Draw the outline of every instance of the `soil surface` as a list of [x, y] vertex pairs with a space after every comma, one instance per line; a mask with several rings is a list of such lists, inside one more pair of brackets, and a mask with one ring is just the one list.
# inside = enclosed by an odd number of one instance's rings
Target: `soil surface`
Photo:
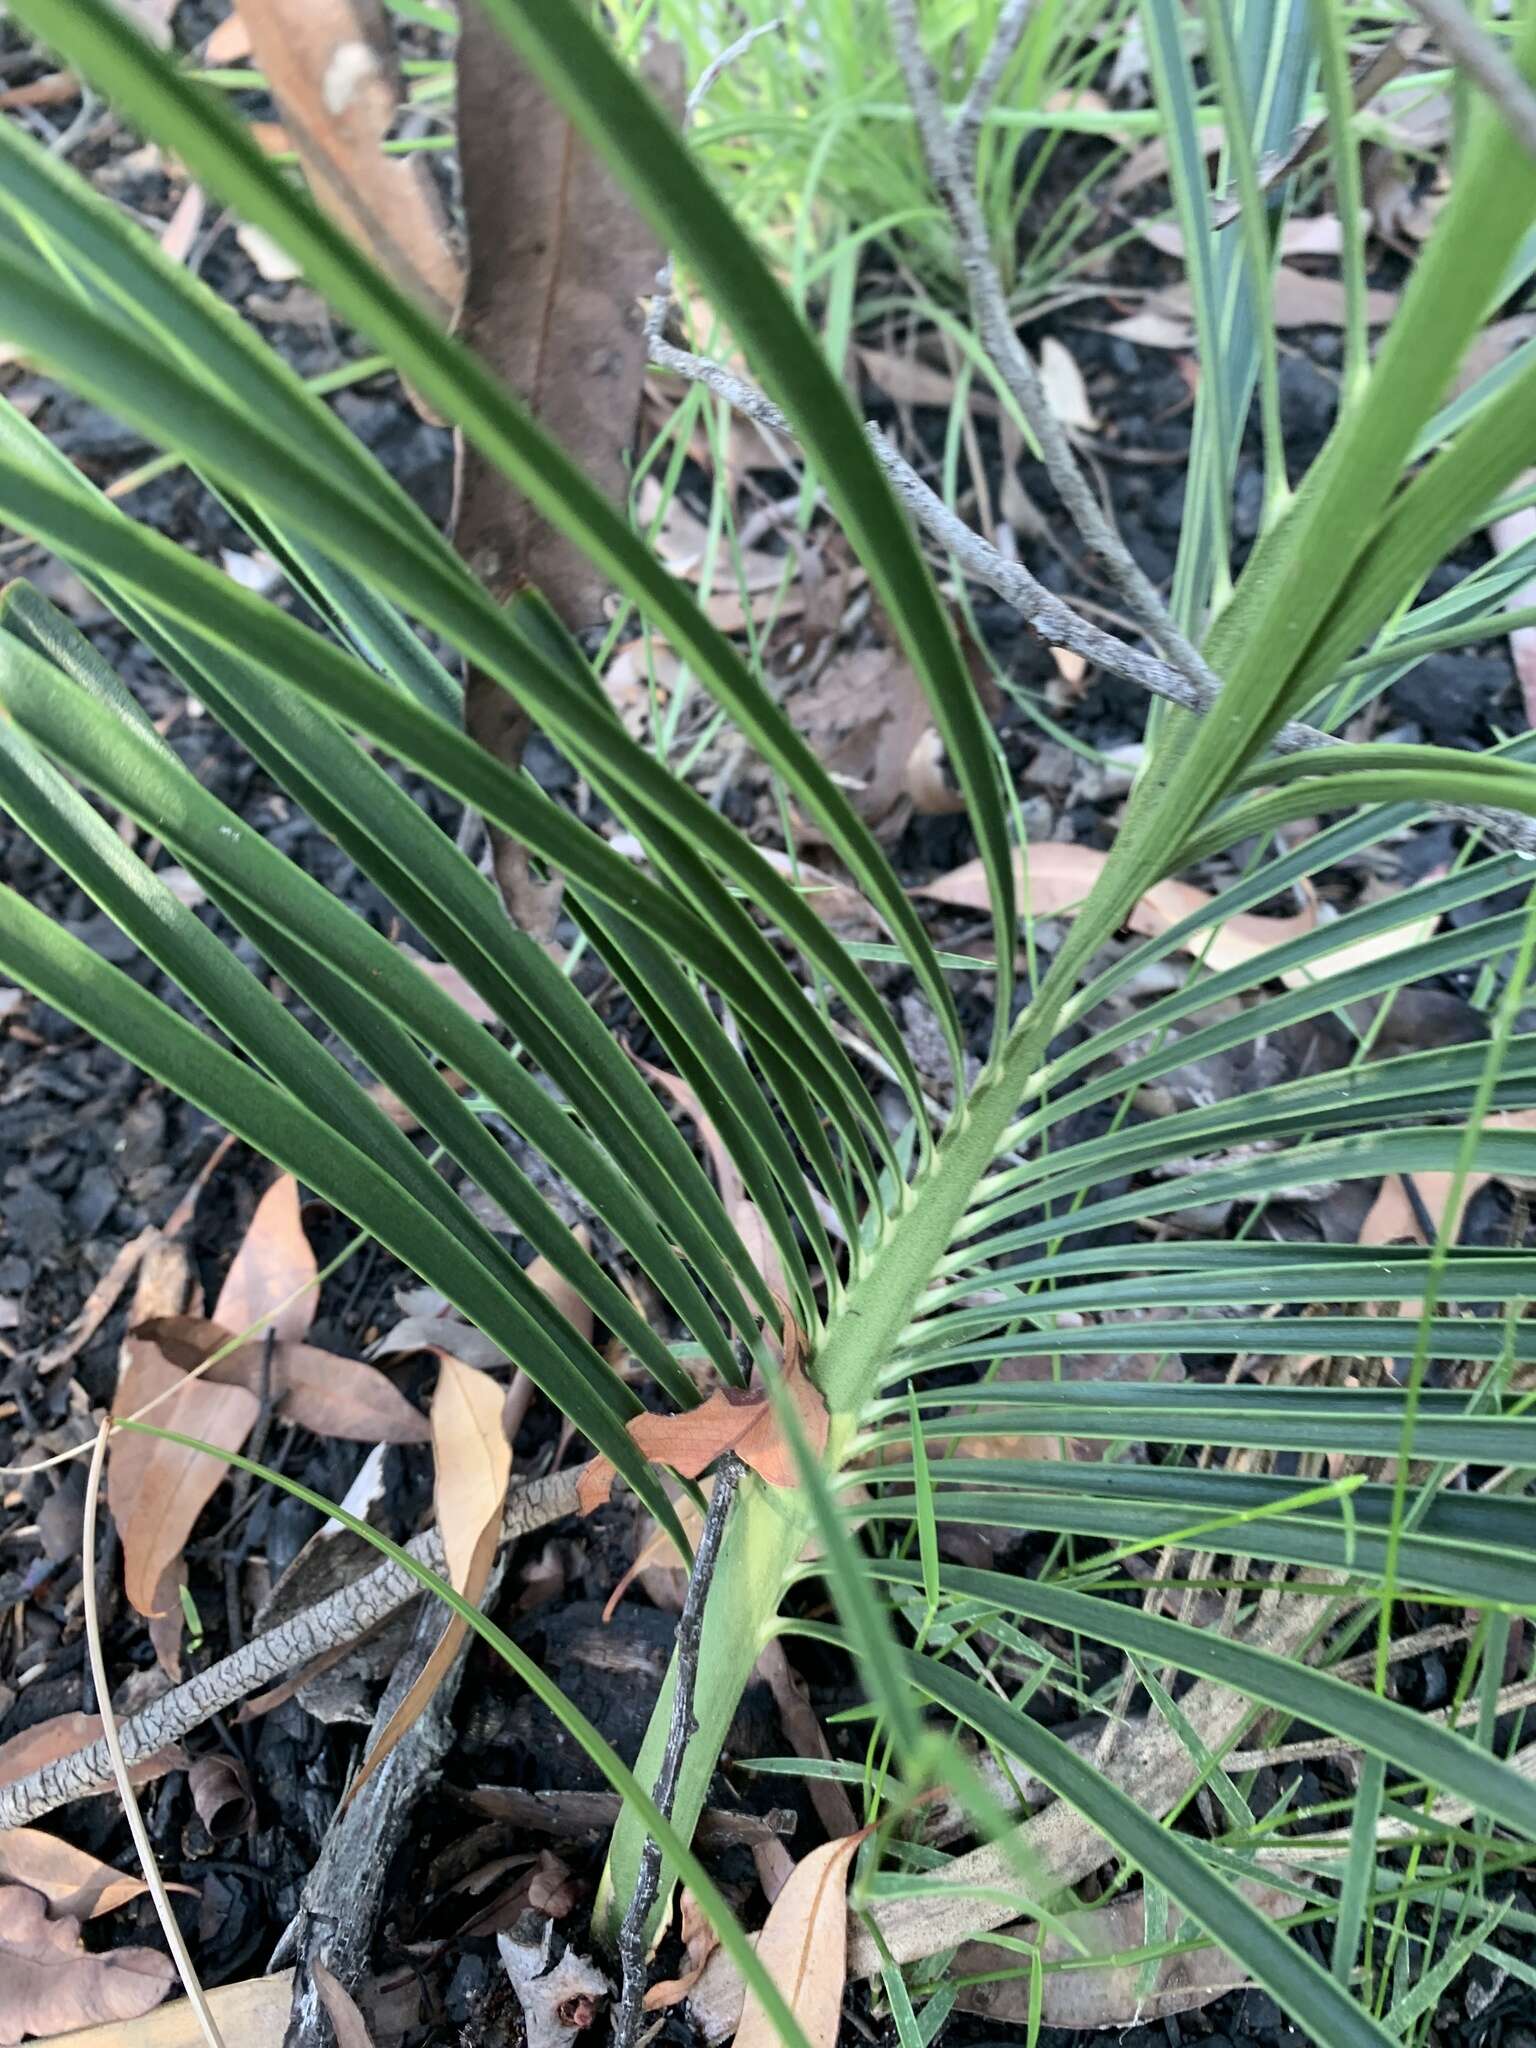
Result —
[[[132, 1288], [65, 1368], [40, 1379], [33, 1358], [67, 1327], [126, 1242], [170, 1217], [219, 1143], [218, 1129], [41, 1003], [23, 997], [0, 1021], [0, 1460], [19, 1464], [76, 1439], [78, 1418], [111, 1398]], [[577, 1941], [600, 1861], [601, 1831], [588, 1825], [540, 1840], [476, 1802], [481, 1787], [589, 1793], [601, 1782], [546, 1715], [488, 1656], [476, 1651], [456, 1709], [457, 1740], [389, 1879], [374, 1968], [400, 1999], [405, 2041], [504, 2039], [510, 2012], [494, 1934], [559, 1882], [573, 1887], [567, 1931]], [[192, 1737], [191, 1750], [232, 1758], [255, 1802], [250, 1827], [209, 1831], [177, 1770], [145, 1792], [145, 1811], [166, 1878], [196, 1887], [179, 1901], [207, 1985], [258, 1974], [292, 1918], [361, 1745], [394, 1637], [370, 1667], [331, 1687], [329, 1722], [292, 1700], [253, 1720], [221, 1719]], [[631, 1511], [620, 1505], [537, 1536], [513, 1558], [498, 1619], [632, 1761], [665, 1665], [674, 1615], [636, 1588], [606, 1624], [601, 1611], [637, 1547]], [[976, 590], [973, 614], [1011, 684], [996, 713], [1031, 835], [1107, 845], [1122, 783], [1054, 738], [1040, 714], [1094, 754], [1111, 756], [1142, 738], [1147, 704], [1128, 684], [1092, 673], [1073, 689], [1014, 613]], [[1080, 364], [1100, 426], [1088, 447], [1121, 530], [1149, 576], [1167, 583], [1183, 518], [1191, 384], [1178, 358], [1104, 335], [1095, 304], [1025, 331], [1057, 334]], [[81, 1470], [78, 1464], [13, 1483], [0, 1508], [0, 1608], [14, 1618], [0, 1651], [0, 1743], [51, 1716], [95, 1707], [79, 1618]], [[199, 780], [391, 939], [417, 939], [376, 891], [57, 563], [12, 536], [3, 542], [4, 574], [30, 576], [89, 633]], [[249, 1629], [256, 1604], [320, 1523], [309, 1508], [256, 1487], [233, 1519], [222, 1495], [187, 1553], [201, 1640], [183, 1644], [189, 1667], [213, 1660]], [[1376, 730], [1474, 748], [1522, 722], [1513, 672], [1502, 642], [1432, 659], [1391, 689]], [[271, 284], [225, 228], [196, 253], [202, 275], [306, 376], [334, 369], [364, 353], [299, 284]], [[439, 523], [453, 495], [451, 437], [419, 419], [393, 378], [377, 377], [334, 398], [336, 411]], [[0, 878], [183, 1012], [178, 994], [18, 831], [0, 826]], [[110, 417], [25, 371], [5, 371], [5, 390], [89, 476], [108, 484], [154, 452]], [[372, 1246], [326, 1283], [311, 1341], [355, 1358], [399, 1319], [411, 1276]], [[212, 1301], [271, 1170], [238, 1146], [226, 1153], [196, 1201], [186, 1239], [204, 1296]], [[1536, 2048], [1536, 1993], [1476, 1964], [1438, 2012], [1431, 2038], [1472, 2048]], [[1301, 2040], [1266, 1994], [1248, 1990], [1186, 2015], [1118, 2033], [1126, 2048], [1271, 2048]], [[1280, 380], [1293, 476], [1319, 448], [1336, 406], [1340, 339], [1325, 329], [1291, 336]], [[186, 471], [172, 471], [130, 498], [134, 514], [209, 559], [251, 558], [248, 536]], [[1033, 568], [1051, 587], [1112, 601], [1070, 540], [1044, 473], [1026, 462], [1017, 478], [1046, 532], [1019, 540]], [[166, 217], [175, 192], [156, 167], [134, 168], [133, 142], [104, 123], [75, 157], [104, 188], [152, 219]], [[158, 1682], [143, 1622], [123, 1603], [110, 1530], [99, 1562], [110, 1668], [141, 1698]], [[320, 1494], [339, 1499], [363, 1462], [364, 1448], [280, 1424], [266, 1455]], [[822, 1837], [805, 1783], [724, 1768], [713, 1801], [726, 1812], [790, 1811], [796, 1856]], [[1481, 1036], [1467, 974], [1418, 991], [1395, 1026], [1407, 1044]], [[893, 849], [904, 880], [943, 873], [974, 853], [962, 819], [914, 816]], [[387, 1453], [383, 1526], [403, 1539], [430, 1516], [430, 1460], [409, 1447]], [[128, 1868], [129, 1843], [115, 1800], [72, 1805], [48, 1825]], [[755, 1685], [732, 1728], [731, 1760], [789, 1747], [770, 1693]], [[1351, 1798], [1346, 1771], [1298, 1764], [1267, 1775], [1254, 1800]], [[793, 1652], [822, 1724], [857, 1698], [849, 1670], [803, 1645]], [[1272, 1083], [1330, 1055], [1327, 1018], [1224, 1085]], [[1400, 1697], [1428, 1710], [1451, 1696], [1453, 1652], [1399, 1666]], [[1428, 825], [1389, 856], [1410, 879], [1452, 854], [1452, 828]], [[594, 968], [585, 985], [604, 1017], [643, 1054], [654, 1051], [632, 1011]], [[1468, 1234], [1492, 1244], [1522, 1227], [1502, 1190], [1488, 1189], [1471, 1215]], [[555, 1423], [536, 1403], [516, 1443], [517, 1468], [532, 1472], [555, 1456]], [[1252, 538], [1263, 485], [1253, 432], [1234, 489], [1237, 534]], [[158, 1941], [145, 1901], [96, 1924], [92, 1942]], [[936, 452], [946, 417], [920, 407], [904, 423], [874, 386], [868, 408]], [[312, 1203], [305, 1218], [322, 1262], [346, 1241], [343, 1219]], [[745, 1848], [722, 1852], [719, 1874], [750, 1907], [757, 1878]], [[990, 987], [980, 978], [963, 1003], [978, 1059], [990, 1028]], [[570, 795], [575, 778], [542, 740], [529, 759], [551, 794]], [[896, 2040], [853, 1992], [846, 2040]], [[1007, 2025], [955, 2017], [942, 2039], [1023, 2038]], [[1322, 894], [1347, 907], [1368, 878], [1358, 869], [1318, 878]], [[994, 427], [978, 424], [995, 496], [1003, 480]], [[861, 1757], [860, 1727], [830, 1723], [834, 1752]], [[1509, 1878], [1497, 1894], [1536, 1914], [1536, 1889]], [[450, 831], [457, 812], [432, 789], [412, 789]], [[1483, 557], [1475, 547], [1431, 582], [1438, 593]], [[1064, 1724], [1071, 1705], [1043, 1691], [1033, 1710]], [[400, 1369], [407, 1393], [431, 1384], [423, 1360]], [[1406, 1608], [1405, 1631], [1442, 1618]], [[1020, 1544], [1006, 1561], [1027, 1571], [1033, 1548]], [[246, 965], [260, 964], [247, 942], [228, 934]], [[1048, 2048], [1079, 2038], [1048, 2027]], [[689, 2038], [675, 2014], [664, 2038]]]

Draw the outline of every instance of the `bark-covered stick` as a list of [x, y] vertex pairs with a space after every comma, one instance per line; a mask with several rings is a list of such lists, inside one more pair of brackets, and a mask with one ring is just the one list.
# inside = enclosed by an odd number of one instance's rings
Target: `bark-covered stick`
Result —
[[[1023, 616], [1047, 644], [1066, 649], [1155, 695], [1201, 715], [1210, 709], [1221, 692], [1218, 680], [1198, 681], [1153, 654], [1133, 646], [1092, 623], [964, 523], [925, 482], [872, 421], [865, 428], [874, 455], [914, 520], [948, 551], [968, 574], [994, 591]], [[793, 441], [794, 429], [781, 410], [758, 389], [720, 364], [682, 349], [656, 335], [649, 344], [652, 362], [708, 389], [770, 431]], [[1437, 803], [1428, 806], [1435, 814], [1486, 832], [1498, 843], [1529, 857], [1536, 857], [1536, 822], [1503, 808]], [[1344, 745], [1337, 736], [1292, 720], [1271, 735], [1268, 744], [1276, 753], [1287, 754]]]
[[[158, 1699], [118, 1728], [127, 1762], [142, 1762], [255, 1690], [329, 1650], [356, 1639], [424, 1590], [402, 1565], [389, 1561], [250, 1642]], [[105, 1791], [112, 1782], [112, 1759], [104, 1740], [63, 1756], [0, 1790], [0, 1829], [24, 1826], [70, 1801]], [[582, 1468], [576, 1467], [515, 1485], [509, 1494], [503, 1526], [503, 1541], [533, 1533], [578, 1510], [577, 1488]], [[433, 1528], [405, 1546], [411, 1556], [437, 1572], [444, 1567], [441, 1535]]]

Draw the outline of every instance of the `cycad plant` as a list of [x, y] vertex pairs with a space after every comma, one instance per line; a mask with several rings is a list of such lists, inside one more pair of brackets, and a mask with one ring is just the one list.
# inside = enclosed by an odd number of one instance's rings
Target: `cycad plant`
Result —
[[[1368, 350], [1350, 83], [1338, 19], [1326, 0], [1199, 9], [1227, 149], [1214, 177], [1240, 216], [1219, 234], [1197, 135], [1188, 19], [1174, 0], [1145, 0], [1205, 349], [1176, 619], [1128, 572], [1126, 594], [1161, 657], [1116, 646], [1135, 674], [1202, 711], [1165, 707], [1107, 864], [1048, 970], [1016, 971], [1029, 848], [1016, 843], [1002, 763], [908, 509], [944, 521], [867, 437], [825, 359], [726, 206], [576, 0], [479, 0], [711, 298], [790, 428], [900, 637], [962, 793], [990, 893], [996, 1014], [981, 1071], [969, 1078], [950, 960], [855, 811], [743, 658], [603, 498], [480, 364], [437, 331], [105, 0], [13, 0], [12, 11], [244, 219], [286, 247], [314, 285], [673, 645], [884, 921], [890, 958], [930, 1006], [952, 1063], [952, 1108], [939, 1118], [861, 953], [823, 921], [811, 894], [629, 735], [580, 650], [532, 590], [503, 610], [343, 427], [235, 317], [67, 169], [15, 130], [0, 132], [1, 331], [61, 379], [194, 465], [330, 623], [317, 631], [134, 522], [14, 413], [0, 414], [0, 516], [60, 555], [380, 889], [505, 1025], [509, 1043], [210, 795], [172, 755], [116, 678], [32, 591], [13, 586], [0, 633], [0, 803], [186, 994], [210, 1030], [147, 993], [9, 890], [0, 895], [0, 968], [191, 1100], [343, 1210], [497, 1342], [681, 1541], [672, 1499], [626, 1428], [643, 1405], [353, 1075], [365, 1067], [504, 1214], [650, 1376], [647, 1402], [687, 1409], [699, 1399], [683, 1348], [776, 1404], [799, 1483], [739, 1477], [704, 1609], [694, 1719], [670, 1808], [687, 1840], [753, 1662], [780, 1626], [812, 1628], [853, 1653], [870, 1709], [866, 1794], [873, 1818], [946, 1779], [988, 1840], [953, 1864], [881, 1835], [898, 1886], [866, 1880], [869, 1917], [904, 2032], [916, 2025], [898, 1967], [1033, 1910], [1107, 1862], [1141, 1871], [1283, 2003], [1311, 2040], [1377, 2040], [1398, 1994], [1391, 1971], [1357, 1977], [1358, 1944], [1416, 1893], [1384, 1858], [1421, 1847], [1444, 1889], [1459, 1881], [1436, 1798], [1477, 1822], [1483, 1868], [1536, 1838], [1529, 1776], [1386, 1696], [1393, 1604], [1405, 1596], [1482, 1616], [1477, 1648], [1492, 1666], [1529, 1598], [1536, 1442], [1518, 1390], [1535, 1355], [1522, 1304], [1533, 1285], [1523, 1254], [1458, 1250], [1443, 1226], [1433, 1243], [1400, 1251], [1267, 1240], [1103, 1243], [1102, 1226], [1382, 1174], [1536, 1174], [1536, 1138], [1495, 1113], [1536, 1104], [1536, 1039], [1518, 1030], [1536, 928], [1527, 908], [1485, 909], [1524, 877], [1536, 777], [1516, 748], [1308, 745], [1425, 650], [1488, 632], [1487, 620], [1531, 569], [1521, 550], [1412, 608], [1439, 561], [1511, 495], [1536, 454], [1536, 343], [1442, 410], [1459, 362], [1536, 261], [1536, 162], [1480, 96], [1460, 140], [1450, 197], [1375, 357]], [[1266, 282], [1288, 197], [1254, 141], [1327, 116], [1351, 299], [1339, 424], [1304, 477], [1288, 479]], [[383, 760], [438, 785], [563, 876], [569, 913], [686, 1080], [736, 1166], [755, 1226], [746, 1233], [623, 1050]], [[1347, 1069], [1075, 1138], [1069, 1122], [1185, 1066], [1328, 1011], [1355, 1018], [1410, 979], [1483, 969], [1489, 1045], [1373, 1060], [1368, 1029]], [[1103, 1023], [1104, 1006], [1146, 967], [1302, 878], [1450, 806], [1468, 823], [1451, 871]], [[1306, 1849], [1254, 1816], [1221, 1758], [1262, 1708], [1323, 1729], [1365, 1753], [1355, 1824]], [[642, 851], [632, 860], [463, 733], [456, 684], [414, 627], [502, 685], [552, 737]], [[1061, 1674], [1029, 1625], [1122, 1651], [1156, 1711], [1146, 1731], [1086, 1760], [1029, 1713], [1020, 1671]], [[1024, 1349], [1059, 1359], [1125, 1349], [1307, 1359], [1278, 1384], [1018, 1383], [993, 1368]], [[354, 1060], [343, 1066], [110, 829], [92, 795], [167, 848]], [[966, 238], [967, 162], [987, 106], [968, 99], [951, 124], [920, 49], [912, 0], [892, 7], [937, 188]], [[1241, 877], [1210, 908], [1102, 965], [1105, 946], [1147, 890], [1199, 858], [1242, 847]], [[604, 1225], [658, 1307], [654, 1321], [572, 1235], [483, 1113], [503, 1118]], [[1266, 520], [1250, 561], [1228, 574], [1228, 498], [1256, 384], [1269, 461]], [[1161, 1549], [1176, 1584], [1193, 1575], [1227, 1588], [1219, 1629], [1126, 1601], [1122, 1564]], [[1035, 1578], [948, 1564], [938, 1533], [954, 1521], [1058, 1539]], [[1006, 1815], [955, 1742], [967, 1728], [1082, 1823], [1052, 1832]], [[1281, 1842], [1300, 1917], [1338, 1902], [1330, 1971], [1242, 1889]], [[648, 1818], [637, 1804], [618, 1822], [600, 1920], [610, 1939], [635, 1891]], [[951, 1458], [955, 1439], [1099, 1440], [1102, 1458]], [[830, 1589], [840, 1623], [784, 1622], [780, 1606], [798, 1574]], [[1203, 1785], [1217, 1787], [1230, 1835], [1209, 1841], [1168, 1824]], [[657, 1783], [672, 1716], [669, 1684], [634, 1776]], [[1010, 375], [1011, 329], [988, 331], [989, 297], [975, 272], [980, 338]], [[1363, 1641], [1375, 1676], [1351, 1685], [1318, 1667]], [[895, 1130], [865, 1077], [891, 1076], [906, 1120]], [[1536, 66], [1536, 16], [1517, 9], [1516, 62]], [[1278, 829], [1305, 816], [1336, 821], [1287, 852]], [[1041, 415], [1029, 422], [1059, 470], [1062, 450]], [[792, 1356], [815, 1401], [786, 1398]]]

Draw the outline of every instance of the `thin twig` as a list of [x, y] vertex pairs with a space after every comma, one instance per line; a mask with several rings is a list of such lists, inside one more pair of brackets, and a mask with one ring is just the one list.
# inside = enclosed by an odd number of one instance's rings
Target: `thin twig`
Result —
[[1493, 103], [1513, 134], [1528, 153], [1536, 157], [1536, 91], [1523, 77], [1503, 47], [1485, 32], [1458, 0], [1408, 0], [1415, 13], [1432, 28], [1453, 60]]
[[954, 142], [965, 177], [974, 181], [977, 146], [981, 129], [998, 91], [1008, 65], [1019, 48], [1035, 0], [1004, 0], [994, 36], [954, 121]]
[[[721, 1461], [703, 1525], [676, 1634], [674, 1690], [666, 1743], [654, 1790], [654, 1803], [665, 1820], [671, 1818], [679, 1778], [689, 1742], [697, 1732], [694, 1706], [704, 1611], [727, 1519], [743, 1469], [739, 1460], [729, 1452]], [[641, 2016], [646, 1985], [648, 1952], [647, 1924], [660, 1887], [662, 1852], [654, 1837], [646, 1837], [635, 1890], [624, 1917], [618, 1943], [623, 1988], [611, 2031], [613, 2048], [632, 2048]]]
[[[955, 558], [960, 567], [1018, 611], [1049, 646], [1061, 647], [1155, 695], [1201, 715], [1218, 699], [1220, 686], [1214, 677], [1204, 683], [1093, 624], [1040, 582], [1021, 564], [1008, 559], [946, 506], [873, 421], [865, 429], [873, 453], [912, 518]], [[790, 421], [765, 394], [723, 365], [672, 344], [657, 334], [649, 344], [652, 363], [705, 387], [754, 422], [792, 441], [796, 438]], [[1536, 823], [1515, 812], [1493, 807], [1435, 803], [1428, 807], [1437, 815], [1486, 832], [1499, 843], [1528, 856], [1536, 856]], [[1345, 745], [1337, 736], [1292, 720], [1269, 737], [1274, 752], [1288, 754]]]
[[179, 1976], [208, 2048], [224, 2048], [223, 2040], [208, 2004], [167, 1894], [132, 1783], [112, 1707], [98, 1614], [95, 1562], [99, 1491], [112, 1424], [108, 1417], [100, 1425], [88, 1472], [83, 1515], [82, 1552], [83, 1556], [82, 1599], [86, 1645], [112, 1771], [140, 1865]]
[[[418, 1580], [391, 1559], [178, 1685], [121, 1726], [120, 1747], [131, 1765], [143, 1762], [256, 1689], [333, 1648], [355, 1640], [423, 1591]], [[104, 1738], [59, 1758], [0, 1789], [0, 1829], [22, 1826], [73, 1800], [96, 1795], [113, 1781], [112, 1750]], [[504, 1542], [534, 1532], [578, 1510], [578, 1487], [584, 1467], [572, 1467], [511, 1488], [502, 1527]], [[433, 1528], [404, 1546], [413, 1558], [440, 1573], [445, 1559], [440, 1532]]]
[[1221, 684], [1190, 641], [1173, 623], [1160, 595], [1104, 513], [1085, 476], [1030, 357], [1018, 339], [1000, 276], [993, 260], [986, 222], [944, 109], [939, 84], [923, 48], [916, 0], [887, 0], [897, 52], [931, 178], [952, 222], [978, 337], [1032, 428], [1052, 483], [1084, 541], [1093, 549], [1138, 621], [1190, 683], [1214, 696]]
[[[688, 93], [684, 108], [683, 125], [685, 129], [703, 99], [723, 72], [762, 37], [780, 30], [783, 25], [782, 17], [775, 17], [746, 31], [717, 54], [706, 66]], [[669, 251], [657, 275], [654, 292], [650, 302], [644, 332], [648, 346], [660, 338], [672, 292], [676, 258]]]

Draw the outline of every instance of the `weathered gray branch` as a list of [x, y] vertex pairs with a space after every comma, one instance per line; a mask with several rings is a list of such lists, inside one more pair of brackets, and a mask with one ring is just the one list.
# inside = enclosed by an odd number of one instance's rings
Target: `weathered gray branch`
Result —
[[1190, 683], [1214, 695], [1220, 683], [1191, 642], [1174, 624], [1160, 595], [1100, 507], [1031, 359], [1017, 337], [1000, 274], [993, 260], [987, 226], [963, 152], [947, 118], [938, 81], [923, 49], [916, 0], [887, 0], [896, 46], [929, 172], [953, 225], [973, 321], [981, 342], [1034, 432], [1049, 477], [1085, 543], [1093, 549], [1137, 620]]
[[[914, 470], [874, 422], [865, 428], [873, 454], [916, 523], [941, 544], [969, 575], [992, 590], [1019, 612], [1047, 644], [1065, 649], [1163, 699], [1199, 714], [1209, 711], [1221, 692], [1217, 679], [1196, 680], [1170, 664], [1100, 628], [967, 526]], [[722, 365], [667, 342], [658, 332], [652, 335], [649, 354], [656, 365], [706, 387], [745, 416], [791, 441], [794, 429], [782, 411], [758, 389]], [[1528, 856], [1536, 856], [1536, 822], [1501, 808], [1434, 803], [1435, 814], [1486, 832], [1499, 843]], [[1337, 736], [1292, 720], [1270, 735], [1269, 746], [1281, 755], [1344, 745]]]
[[984, 121], [1002, 83], [1003, 76], [1021, 41], [1035, 0], [1004, 0], [992, 41], [977, 70], [954, 123], [954, 142], [964, 176], [969, 180], [974, 180], [977, 144]]
[[[392, 1559], [195, 1675], [120, 1725], [118, 1732], [128, 1763], [143, 1762], [262, 1685], [365, 1633], [422, 1591], [418, 1581]], [[104, 1740], [70, 1753], [0, 1789], [0, 1828], [20, 1827], [73, 1800], [99, 1793], [112, 1783], [112, 1760]], [[503, 1540], [530, 1534], [578, 1510], [579, 1466], [513, 1486], [503, 1525]], [[434, 1528], [405, 1546], [412, 1557], [438, 1572], [444, 1565], [441, 1537]]]

